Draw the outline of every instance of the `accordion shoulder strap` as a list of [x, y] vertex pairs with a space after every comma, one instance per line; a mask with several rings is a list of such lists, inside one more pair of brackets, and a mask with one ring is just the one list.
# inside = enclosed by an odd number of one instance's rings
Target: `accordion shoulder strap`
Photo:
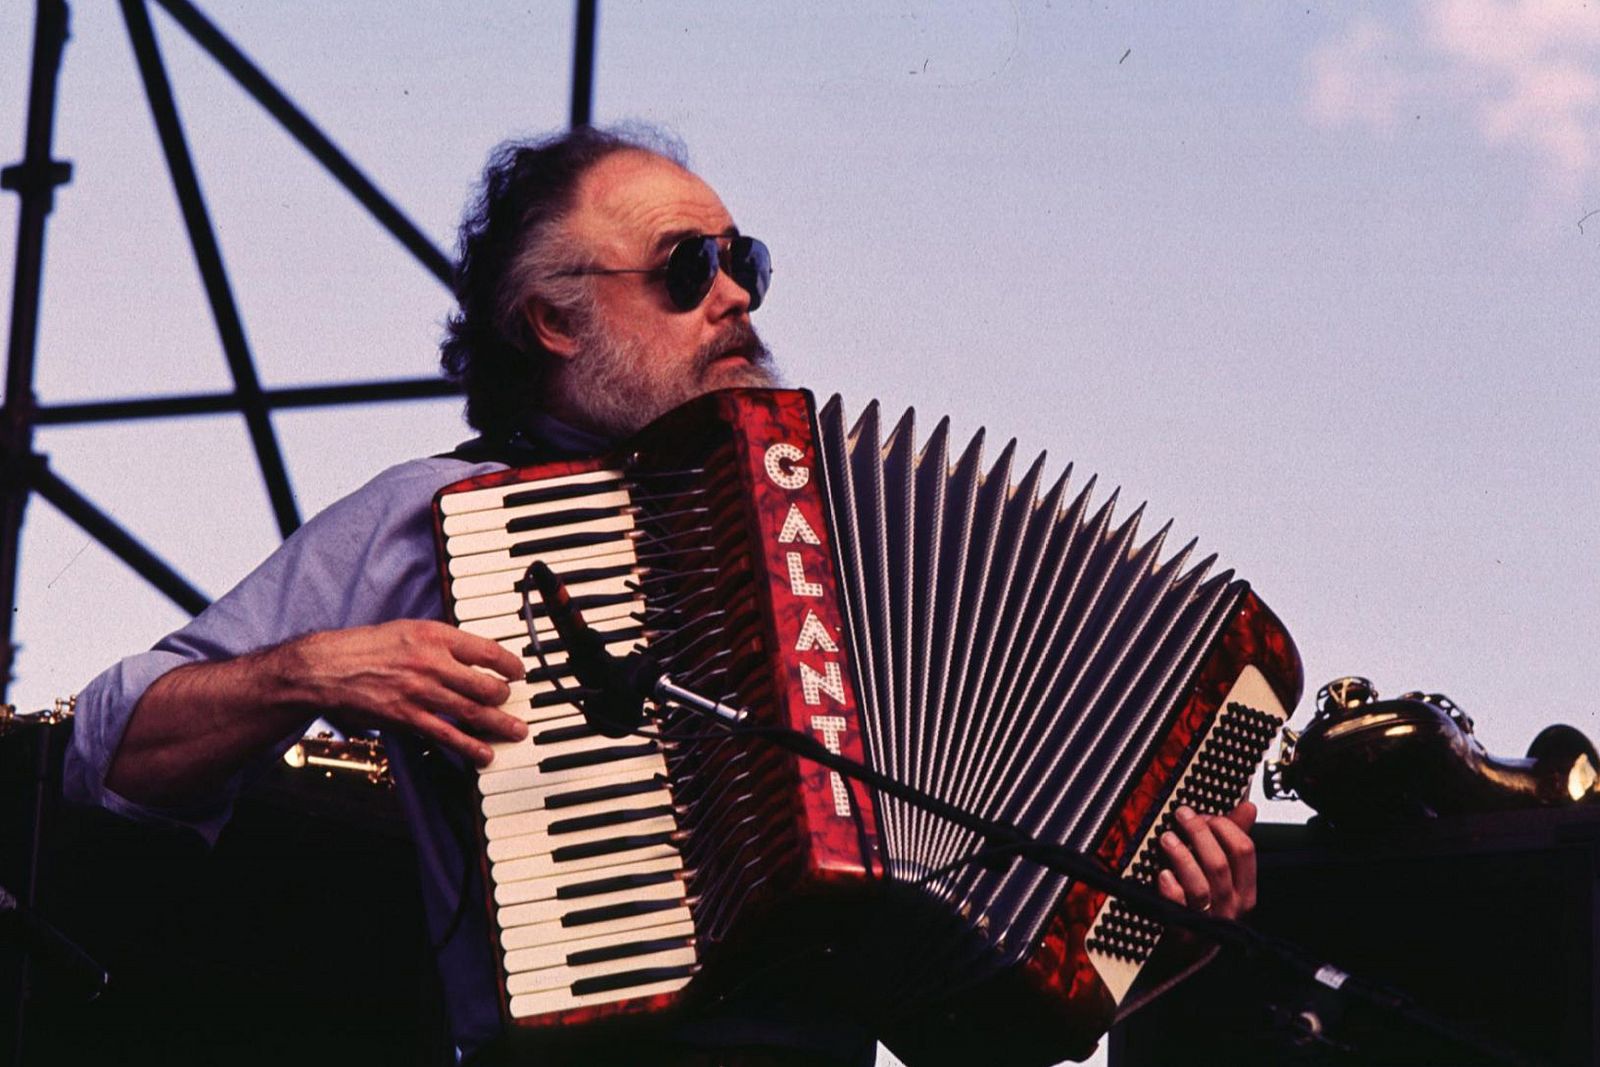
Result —
[[560, 451], [541, 441], [531, 440], [519, 432], [507, 439], [493, 439], [482, 436], [463, 442], [450, 451], [438, 454], [436, 458], [458, 459], [469, 463], [500, 462], [511, 468], [519, 468], [566, 458]]

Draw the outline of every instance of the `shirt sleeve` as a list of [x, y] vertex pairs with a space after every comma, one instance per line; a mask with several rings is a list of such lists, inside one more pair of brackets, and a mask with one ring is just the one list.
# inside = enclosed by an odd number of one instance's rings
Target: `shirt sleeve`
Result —
[[[148, 686], [171, 669], [191, 663], [226, 660], [316, 631], [346, 628], [404, 618], [440, 618], [443, 612], [433, 548], [431, 498], [445, 484], [503, 466], [437, 458], [412, 461], [385, 471], [305, 524], [246, 578], [187, 625], [162, 639], [150, 651], [124, 659], [95, 678], [77, 697], [73, 736], [64, 771], [64, 792], [69, 799], [100, 806], [134, 819], [187, 826], [213, 842], [230, 815], [234, 799], [250, 771], [236, 775], [219, 794], [185, 808], [157, 808], [135, 803], [105, 787], [105, 777], [133, 711]], [[261, 757], [263, 767], [295, 741], [298, 732]]]

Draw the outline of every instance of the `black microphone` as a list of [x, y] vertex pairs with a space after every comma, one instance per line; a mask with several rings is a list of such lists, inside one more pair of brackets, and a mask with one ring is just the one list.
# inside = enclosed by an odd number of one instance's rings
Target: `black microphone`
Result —
[[[604, 736], [618, 738], [632, 734], [643, 722], [643, 699], [654, 687], [655, 677], [650, 677], [651, 666], [636, 653], [623, 660], [609, 652], [599, 634], [586, 623], [573, 605], [564, 584], [543, 561], [535, 560], [526, 573], [537, 587], [553, 625], [568, 651], [568, 661], [579, 683], [592, 692], [581, 701], [585, 722]], [[654, 668], [654, 676], [659, 677], [659, 668]]]

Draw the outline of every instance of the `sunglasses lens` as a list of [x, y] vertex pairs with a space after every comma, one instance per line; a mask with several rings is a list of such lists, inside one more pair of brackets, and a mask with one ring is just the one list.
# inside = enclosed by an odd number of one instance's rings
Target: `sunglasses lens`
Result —
[[[668, 259], [665, 276], [669, 296], [679, 311], [689, 311], [699, 306], [711, 289], [721, 264], [720, 238], [706, 236], [682, 240], [677, 244]], [[749, 311], [755, 311], [762, 303], [770, 282], [771, 268], [770, 255], [766, 245], [758, 239], [740, 236], [731, 240], [726, 262], [730, 277], [749, 294]]]
[[678, 242], [668, 259], [665, 279], [669, 295], [675, 306], [682, 311], [692, 310], [700, 304], [710, 290], [718, 270], [718, 246], [715, 238], [694, 238]]
[[749, 310], [754, 311], [761, 306], [770, 283], [771, 271], [770, 253], [766, 245], [758, 239], [742, 236], [731, 241], [729, 253], [729, 274], [750, 296]]

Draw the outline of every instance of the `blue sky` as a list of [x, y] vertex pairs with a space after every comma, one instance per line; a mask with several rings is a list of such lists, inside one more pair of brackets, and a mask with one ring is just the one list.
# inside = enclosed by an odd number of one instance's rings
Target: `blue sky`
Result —
[[[776, 279], [757, 321], [794, 384], [921, 412], [926, 427], [948, 412], [963, 437], [979, 428], [1123, 488], [1124, 511], [1148, 499], [1151, 532], [1164, 520], [1249, 578], [1299, 641], [1311, 690], [1336, 674], [1366, 673], [1382, 691], [1443, 690], [1471, 712], [1492, 751], [1518, 756], [1540, 725], [1563, 720], [1600, 735], [1589, 679], [1600, 630], [1596, 422], [1600, 384], [1600, 13], [1577, 2], [1343, 5], [994, 3], [601, 5], [596, 119], [644, 119], [674, 130], [743, 226], [772, 245]], [[506, 135], [555, 129], [566, 120], [572, 14], [564, 4], [274, 3], [210, 0], [203, 8], [444, 247], [487, 149]], [[429, 374], [448, 296], [156, 9], [154, 17], [262, 378], [279, 385]], [[116, 8], [78, 3], [64, 70], [56, 153], [76, 166], [51, 218], [37, 390], [44, 402], [222, 389], [227, 379]], [[40, 431], [54, 467], [215, 596], [271, 549], [275, 532], [237, 418]], [[24, 531], [16, 702], [32, 707], [75, 690], [114, 658], [147, 646], [184, 617], [39, 500]], [[275, 420], [306, 515], [400, 458], [443, 450], [467, 435], [451, 403], [280, 414]], [[20, 159], [33, 5], [0, 9], [0, 127]], [[8, 280], [16, 197], [0, 206]]]

